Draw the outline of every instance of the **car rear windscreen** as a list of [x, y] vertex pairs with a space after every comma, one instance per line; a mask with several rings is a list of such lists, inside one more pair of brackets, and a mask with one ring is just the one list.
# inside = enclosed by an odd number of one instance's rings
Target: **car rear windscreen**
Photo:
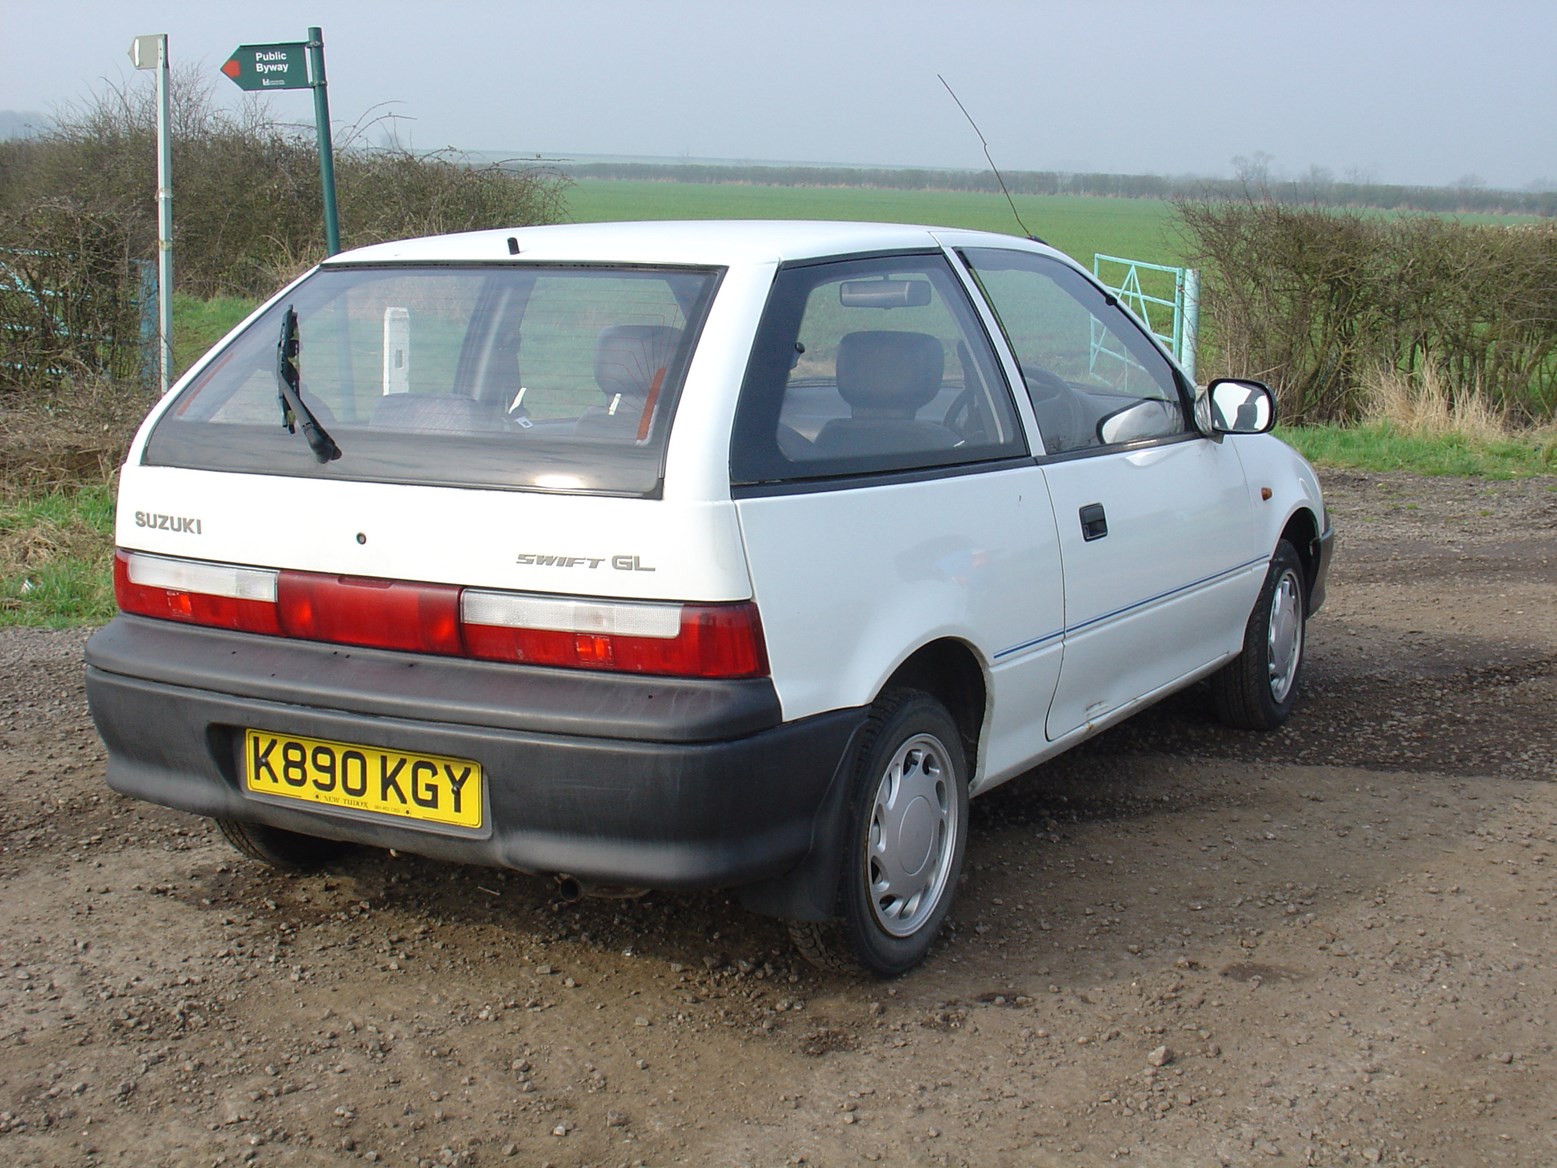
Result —
[[[506, 264], [498, 266], [347, 266], [319, 269], [247, 326], [183, 389], [152, 430], [143, 459], [147, 465], [356, 480], [651, 496], [659, 490], [669, 424], [690, 354], [720, 273], [704, 269]], [[297, 409], [289, 409], [280, 386], [278, 351], [287, 312], [295, 312]], [[340, 456], [320, 454], [329, 445], [307, 437], [310, 422], [327, 434]]]

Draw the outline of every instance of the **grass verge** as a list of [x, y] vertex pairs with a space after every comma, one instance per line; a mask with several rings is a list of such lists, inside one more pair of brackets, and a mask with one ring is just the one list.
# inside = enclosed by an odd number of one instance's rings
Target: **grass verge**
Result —
[[25, 495], [0, 501], [0, 626], [66, 627], [104, 623], [115, 613], [111, 571], [114, 523], [114, 498], [111, 486], [100, 484], [41, 494]]
[[206, 300], [182, 294], [174, 294], [174, 364], [176, 372], [181, 374], [208, 351], [211, 346], [245, 318], [257, 305], [257, 301], [233, 297], [218, 297]]
[[1426, 432], [1404, 429], [1390, 422], [1374, 422], [1353, 426], [1278, 427], [1277, 435], [1296, 448], [1314, 465], [1379, 472], [1400, 471], [1432, 476], [1455, 476], [1504, 480], [1557, 474], [1557, 428], [1550, 426], [1537, 430], [1494, 437], [1455, 432]]

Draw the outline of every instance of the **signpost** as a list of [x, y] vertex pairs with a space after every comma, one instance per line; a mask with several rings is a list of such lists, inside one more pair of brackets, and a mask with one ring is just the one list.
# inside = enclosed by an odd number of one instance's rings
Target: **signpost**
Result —
[[270, 90], [311, 88], [314, 92], [315, 111], [324, 207], [327, 254], [333, 255], [341, 251], [333, 165], [333, 151], [328, 106], [321, 28], [310, 27], [308, 41], [249, 45], [240, 45], [221, 67], [221, 72], [245, 91], [261, 92]]
[[137, 69], [156, 70], [158, 177], [158, 214], [159, 236], [158, 292], [160, 345], [160, 390], [165, 394], [170, 386], [173, 365], [172, 344], [172, 307], [173, 277], [171, 145], [168, 40], [166, 33], [134, 37], [130, 51], [132, 62]]

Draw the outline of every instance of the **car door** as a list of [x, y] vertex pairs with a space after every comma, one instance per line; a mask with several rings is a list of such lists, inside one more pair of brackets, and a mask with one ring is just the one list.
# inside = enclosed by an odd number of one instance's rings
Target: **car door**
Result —
[[1034, 462], [1001, 364], [965, 287], [945, 255], [937, 251], [785, 265], [776, 277], [742, 392], [731, 445], [732, 485], [779, 696], [787, 719], [870, 702], [906, 657], [934, 641], [973, 647], [996, 690], [1016, 700], [995, 703], [979, 780], [1012, 775], [1045, 747], [1043, 722], [1059, 673], [1063, 608], [1058, 548], [1041, 468]]
[[1191, 423], [1187, 388], [1165, 355], [1115, 299], [1081, 273], [1053, 256], [1012, 249], [970, 248], [961, 253], [994, 310], [1027, 386], [1044, 445], [1043, 464], [1060, 541], [1064, 587], [1064, 639], [1060, 679], [1046, 722], [1050, 740], [1085, 729], [1207, 668], [1236, 651], [1268, 552], [1255, 548], [1250, 491], [1234, 446], [1200, 436]]

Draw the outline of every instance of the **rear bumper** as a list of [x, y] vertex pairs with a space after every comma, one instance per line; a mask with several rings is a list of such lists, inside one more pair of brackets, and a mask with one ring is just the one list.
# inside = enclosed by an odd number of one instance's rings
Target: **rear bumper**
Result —
[[[451, 860], [542, 873], [564, 872], [586, 881], [669, 888], [731, 886], [777, 877], [797, 866], [828, 831], [822, 807], [864, 711], [840, 711], [786, 724], [769, 681], [709, 682], [595, 675], [282, 640], [120, 616], [92, 637], [87, 646], [87, 694], [94, 720], [108, 748], [108, 784], [126, 794], [187, 811]], [[242, 790], [243, 736], [245, 728], [477, 760], [487, 776], [488, 815], [479, 831], [406, 825], [397, 819], [251, 797]]]

